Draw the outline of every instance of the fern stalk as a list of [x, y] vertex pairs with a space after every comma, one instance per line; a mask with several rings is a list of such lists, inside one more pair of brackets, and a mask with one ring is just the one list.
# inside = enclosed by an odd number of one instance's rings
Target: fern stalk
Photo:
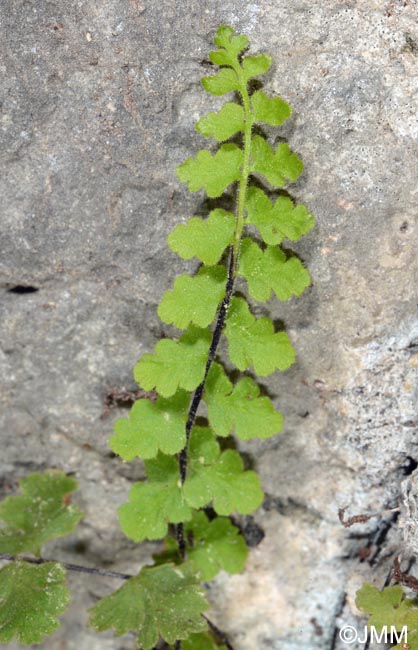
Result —
[[[186, 426], [186, 444], [179, 454], [179, 465], [181, 484], [184, 485], [187, 475], [188, 453], [188, 447], [191, 431], [194, 425], [198, 408], [202, 399], [206, 381], [218, 347], [222, 333], [228, 308], [233, 295], [234, 283], [238, 268], [239, 251], [244, 225], [247, 187], [250, 173], [251, 139], [253, 122], [246, 82], [243, 77], [241, 66], [233, 66], [240, 81], [240, 93], [244, 110], [244, 154], [242, 172], [239, 181], [236, 220], [234, 235], [234, 242], [229, 251], [228, 274], [226, 284], [225, 296], [219, 307], [205, 368], [204, 378], [194, 393], [188, 414]], [[186, 547], [184, 537], [184, 526], [182, 522], [176, 526], [176, 534], [180, 555], [184, 561], [186, 554]]]
[[250, 106], [250, 102], [246, 84], [244, 80], [241, 67], [239, 67], [237, 73], [239, 76], [241, 87], [240, 92], [244, 110], [244, 156], [241, 177], [239, 183], [239, 189], [236, 225], [234, 236], [233, 257], [235, 262], [234, 267], [234, 277], [237, 273], [237, 268], [239, 257], [239, 251], [244, 225], [244, 220], [246, 201], [247, 190], [250, 172], [251, 143], [251, 139], [253, 123], [253, 118]]
[[[234, 251], [235, 247], [231, 245], [229, 253], [228, 275], [226, 285], [225, 296], [220, 305], [212, 337], [206, 364], [204, 377], [194, 393], [189, 410], [185, 429], [186, 433], [186, 444], [179, 454], [179, 467], [181, 484], [184, 485], [187, 477], [188, 453], [188, 446], [190, 438], [190, 434], [194, 424], [198, 408], [202, 399], [204, 388], [210, 369], [215, 358], [217, 348], [220, 340], [228, 309], [233, 293], [235, 270], [235, 258]], [[178, 544], [180, 556], [184, 560], [186, 556], [186, 546], [184, 536], [184, 523], [179, 523], [176, 527], [176, 536]]]

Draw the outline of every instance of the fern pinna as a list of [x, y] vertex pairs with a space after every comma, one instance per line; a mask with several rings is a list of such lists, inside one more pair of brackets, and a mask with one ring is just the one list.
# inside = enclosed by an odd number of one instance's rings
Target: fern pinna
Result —
[[[217, 207], [205, 219], [192, 217], [168, 235], [169, 247], [183, 259], [196, 258], [201, 265], [193, 276], [181, 275], [163, 297], [158, 309], [160, 320], [184, 331], [178, 338], [159, 340], [153, 353], [144, 355], [134, 369], [135, 379], [145, 391], [156, 390], [158, 399], [138, 399], [127, 417], [118, 420], [109, 446], [126, 462], [138, 457], [145, 460], [147, 480], [133, 485], [127, 502], [118, 511], [122, 531], [133, 541], [166, 539], [163, 552], [118, 590], [98, 602], [90, 611], [90, 623], [99, 631], [111, 628], [118, 634], [135, 631], [140, 649], [151, 650], [162, 638], [170, 647], [197, 650], [232, 647], [203, 614], [208, 607], [200, 582], [213, 579], [221, 568], [233, 574], [242, 570], [248, 553], [245, 541], [229, 517], [232, 513], [249, 514], [261, 505], [264, 496], [257, 473], [246, 470], [238, 450], [223, 449], [218, 439], [234, 434], [241, 440], [271, 437], [281, 431], [284, 419], [250, 376], [244, 376], [234, 384], [216, 354], [222, 334], [227, 339], [229, 362], [241, 372], [250, 371], [262, 377], [290, 367], [296, 356], [286, 332], [276, 331], [271, 319], [255, 317], [243, 293], [259, 303], [268, 300], [273, 293], [282, 301], [301, 294], [310, 284], [310, 275], [296, 256], [288, 256], [280, 246], [284, 240], [296, 241], [314, 226], [314, 218], [303, 205], [295, 206], [288, 196], [270, 191], [297, 179], [303, 168], [300, 158], [283, 142], [273, 148], [255, 125], [280, 126], [291, 114], [291, 107], [280, 98], [270, 98], [261, 89], [254, 90], [253, 79], [268, 72], [272, 61], [267, 55], [247, 56], [248, 38], [223, 25], [214, 37], [217, 48], [208, 57], [220, 70], [202, 80], [204, 89], [215, 96], [230, 94], [231, 98], [218, 112], [211, 112], [196, 123], [197, 132], [221, 143], [216, 153], [204, 149], [178, 167], [178, 177], [192, 192], [203, 189], [209, 198], [216, 199], [231, 187], [237, 204], [235, 214]], [[0, 609], [0, 641], [7, 642], [15, 635], [23, 643], [32, 641], [29, 630], [11, 617], [10, 610], [29, 578], [25, 571], [39, 572], [36, 579], [42, 584], [46, 565], [27, 565], [20, 561], [1, 569], [0, 589], [7, 591]], [[19, 521], [8, 517], [7, 503], [20, 497], [8, 497], [0, 510], [4, 522], [0, 550], [10, 553], [39, 552], [42, 538], [27, 546], [6, 545], [7, 537], [14, 539]], [[48, 568], [52, 591], [57, 589], [56, 608], [37, 637], [52, 630], [66, 600], [62, 566], [55, 564]], [[10, 571], [24, 574], [11, 589], [7, 578]], [[66, 525], [51, 527], [51, 536], [68, 532]], [[39, 610], [33, 614], [33, 629], [41, 621]], [[43, 480], [56, 482], [57, 476], [49, 472]], [[207, 423], [196, 423], [196, 416], [204, 415]], [[78, 515], [66, 516], [75, 526]], [[55, 514], [67, 507], [61, 500]]]

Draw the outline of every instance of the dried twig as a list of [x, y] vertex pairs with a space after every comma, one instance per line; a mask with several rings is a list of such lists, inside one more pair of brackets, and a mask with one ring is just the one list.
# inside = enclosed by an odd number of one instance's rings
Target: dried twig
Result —
[[338, 514], [339, 520], [344, 527], [348, 528], [355, 524], [360, 523], [365, 523], [372, 518], [398, 511], [400, 509], [397, 507], [392, 509], [388, 509], [378, 512], [370, 514], [358, 514], [348, 518], [347, 520], [345, 517], [345, 512], [348, 506], [338, 509]]
[[395, 557], [393, 567], [393, 578], [394, 582], [398, 583], [411, 589], [416, 593], [418, 593], [418, 579], [415, 577], [406, 573], [401, 570], [400, 561], [400, 557]]

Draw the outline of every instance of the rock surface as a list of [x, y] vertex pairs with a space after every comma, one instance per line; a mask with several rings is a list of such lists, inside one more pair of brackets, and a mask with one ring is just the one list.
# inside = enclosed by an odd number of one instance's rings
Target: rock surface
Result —
[[[280, 132], [305, 161], [305, 172], [289, 192], [316, 214], [318, 227], [295, 248], [310, 269], [314, 286], [301, 297], [284, 305], [272, 300], [267, 307], [273, 316], [283, 320], [299, 354], [295, 367], [264, 382], [287, 418], [285, 433], [276, 439], [242, 445], [259, 471], [268, 498], [249, 525], [256, 541], [244, 575], [219, 578], [209, 592], [215, 621], [228, 632], [236, 650], [332, 650], [347, 647], [337, 639], [343, 624], [364, 625], [355, 615], [354, 592], [366, 579], [381, 587], [403, 537], [391, 515], [380, 516], [359, 527], [345, 530], [338, 521], [338, 508], [348, 506], [347, 515], [380, 511], [401, 504], [401, 483], [417, 464], [418, 268], [417, 260], [418, 6], [415, 0], [221, 0], [208, 3], [140, 0], [85, 2], [4, 0], [1, 4], [1, 160], [0, 305], [2, 328], [0, 351], [1, 458], [0, 470], [2, 494], [10, 494], [25, 473], [54, 466], [76, 474], [80, 487], [77, 498], [87, 517], [73, 536], [50, 545], [49, 557], [132, 572], [158, 545], [135, 546], [119, 532], [116, 511], [143, 470], [140, 463], [125, 465], [110, 454], [107, 443], [118, 408], [105, 409], [115, 391], [135, 388], [131, 375], [133, 363], [167, 331], [158, 321], [155, 306], [180, 271], [193, 268], [169, 252], [164, 238], [176, 223], [203, 209], [201, 193], [191, 195], [176, 179], [174, 167], [203, 146], [193, 122], [217, 104], [199, 86], [215, 29], [222, 21], [249, 35], [253, 51], [269, 51], [275, 62], [265, 81], [267, 91], [278, 93], [292, 105], [295, 113]], [[40, 646], [46, 650], [134, 649], [134, 636], [95, 635], [86, 628], [86, 608], [116, 586], [114, 580], [71, 575], [74, 598], [58, 632]]]

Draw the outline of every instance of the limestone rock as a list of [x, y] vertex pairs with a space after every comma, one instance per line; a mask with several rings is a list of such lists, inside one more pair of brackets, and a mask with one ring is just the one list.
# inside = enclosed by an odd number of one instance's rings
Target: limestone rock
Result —
[[[198, 80], [207, 73], [206, 59], [218, 24], [228, 23], [249, 36], [254, 52], [269, 51], [275, 64], [265, 79], [267, 92], [280, 94], [295, 109], [291, 120], [271, 138], [285, 137], [305, 162], [305, 172], [288, 191], [317, 215], [318, 227], [295, 248], [310, 270], [314, 286], [299, 299], [267, 305], [273, 317], [283, 320], [299, 355], [295, 367], [264, 382], [287, 419], [285, 433], [276, 439], [242, 445], [259, 471], [268, 497], [253, 521], [265, 535], [251, 553], [246, 573], [232, 578], [220, 577], [210, 591], [214, 620], [231, 635], [235, 650], [336, 650], [339, 627], [354, 617], [345, 600], [360, 564], [366, 578], [383, 582], [391, 563], [390, 553], [402, 542], [402, 531], [391, 523], [387, 539], [379, 517], [356, 529], [343, 529], [337, 518], [338, 507], [349, 506], [348, 513], [375, 512], [400, 504], [402, 480], [417, 464], [418, 265], [417, 188], [417, 6], [415, 0], [214, 0], [210, 3], [139, 0], [86, 2], [3, 0], [0, 4], [1, 117], [0, 342], [1, 488], [8, 495], [26, 472], [52, 466], [74, 472], [81, 485], [77, 497], [87, 516], [77, 533], [47, 550], [58, 558], [131, 572], [147, 560], [157, 545], [134, 546], [119, 532], [116, 509], [126, 499], [131, 483], [142, 476], [142, 464], [124, 465], [110, 454], [107, 444], [114, 418], [124, 413], [110, 397], [134, 389], [132, 366], [167, 331], [157, 319], [156, 305], [177, 274], [192, 267], [169, 252], [164, 239], [175, 224], [207, 209], [201, 193], [191, 195], [176, 179], [174, 168], [204, 144], [193, 123], [220, 102], [204, 93]], [[74, 598], [61, 630], [41, 645], [46, 650], [134, 649], [134, 637], [95, 636], [86, 626], [86, 607], [117, 586], [114, 581], [71, 576]], [[366, 563], [370, 548], [378, 554], [373, 567]]]

